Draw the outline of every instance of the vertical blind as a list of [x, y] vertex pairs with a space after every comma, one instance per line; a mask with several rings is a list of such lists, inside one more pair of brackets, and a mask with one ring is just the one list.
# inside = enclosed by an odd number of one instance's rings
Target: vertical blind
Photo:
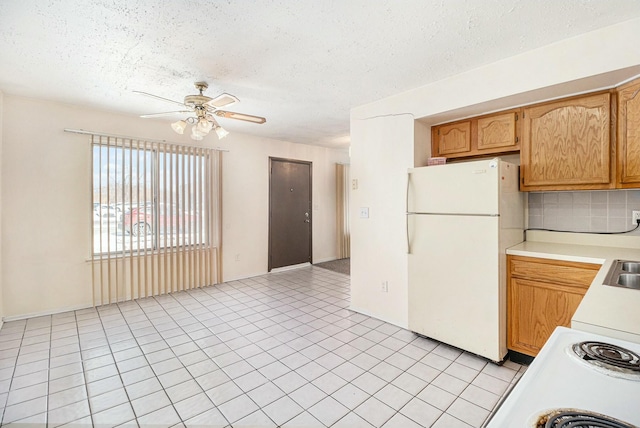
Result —
[[108, 136], [91, 135], [93, 177], [92, 184], [92, 269], [94, 306], [212, 285], [221, 282], [221, 152], [212, 149]]
[[349, 212], [350, 186], [349, 182], [350, 173], [350, 169], [349, 165], [343, 164], [336, 164], [336, 216], [337, 232], [338, 254], [338, 258], [350, 258], [350, 235]]

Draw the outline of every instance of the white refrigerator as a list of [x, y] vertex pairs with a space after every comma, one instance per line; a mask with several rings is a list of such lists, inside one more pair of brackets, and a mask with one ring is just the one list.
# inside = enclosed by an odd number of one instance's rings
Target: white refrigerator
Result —
[[497, 159], [492, 159], [409, 169], [408, 173], [407, 196], [407, 243], [409, 272], [408, 307], [409, 329], [417, 333], [498, 362], [507, 355], [506, 340], [506, 249], [524, 240], [524, 196], [519, 190], [519, 166]]

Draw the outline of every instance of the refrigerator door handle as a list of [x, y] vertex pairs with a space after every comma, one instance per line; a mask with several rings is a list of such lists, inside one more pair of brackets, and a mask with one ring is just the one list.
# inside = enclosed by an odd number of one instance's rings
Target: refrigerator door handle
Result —
[[409, 200], [409, 191], [411, 174], [409, 172], [407, 175], [406, 189], [405, 196], [405, 212], [408, 213], [409, 211], [409, 206], [408, 208]]
[[406, 190], [404, 194], [404, 212], [408, 213], [409, 211], [409, 187], [411, 184], [411, 173], [407, 173], [407, 186]]
[[405, 199], [406, 227], [406, 244], [407, 254], [411, 254], [410, 242], [409, 231], [409, 206], [408, 208], [409, 200], [408, 202], [409, 196], [409, 191], [411, 174], [409, 172], [407, 175]]
[[409, 225], [409, 219], [410, 215], [407, 212], [406, 219], [406, 242], [407, 254], [411, 254], [410, 238]]

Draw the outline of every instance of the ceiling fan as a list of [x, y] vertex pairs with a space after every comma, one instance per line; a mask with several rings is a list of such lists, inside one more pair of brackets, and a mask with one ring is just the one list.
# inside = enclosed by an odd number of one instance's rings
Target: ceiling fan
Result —
[[193, 125], [191, 129], [191, 138], [195, 140], [201, 140], [213, 129], [221, 140], [229, 133], [216, 121], [215, 116], [261, 124], [266, 122], [266, 118], [240, 113], [221, 110], [219, 109], [230, 105], [240, 101], [237, 97], [227, 93], [223, 93], [214, 98], [208, 97], [202, 93], [208, 88], [207, 82], [195, 82], [195, 86], [199, 94], [185, 96], [184, 102], [176, 101], [141, 91], [132, 91], [139, 94], [164, 101], [179, 105], [183, 108], [182, 110], [150, 114], [146, 114], [139, 116], [142, 118], [151, 118], [169, 116], [179, 114], [191, 113], [195, 115], [171, 124], [172, 129], [179, 134], [183, 134], [188, 124]]

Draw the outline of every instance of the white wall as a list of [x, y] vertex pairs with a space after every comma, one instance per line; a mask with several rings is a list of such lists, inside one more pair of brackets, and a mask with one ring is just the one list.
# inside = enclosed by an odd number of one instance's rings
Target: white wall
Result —
[[[413, 166], [414, 148], [414, 120], [412, 115], [395, 115], [362, 120], [352, 120], [351, 125], [351, 139], [359, 144], [352, 144], [352, 164], [351, 179], [358, 179], [358, 188], [351, 191], [350, 209], [351, 213], [351, 305], [353, 309], [404, 326], [407, 322], [407, 272], [405, 214], [405, 190], [407, 179], [407, 168]], [[359, 213], [361, 207], [369, 207], [369, 218], [360, 218]], [[381, 290], [382, 282], [387, 282], [389, 291], [385, 294]]]
[[[445, 112], [472, 107], [469, 111], [472, 115], [489, 110], [505, 109], [509, 107], [596, 89], [619, 82], [625, 76], [630, 77], [635, 74], [640, 74], [640, 51], [637, 46], [640, 35], [640, 19], [636, 19], [588, 33], [527, 52], [427, 85], [394, 96], [352, 109], [352, 117], [357, 119], [381, 115], [411, 113], [417, 118], [436, 116]], [[617, 71], [632, 67], [627, 73]]]
[[3, 136], [3, 112], [4, 98], [3, 93], [4, 92], [0, 91], [0, 328], [2, 327], [3, 321], [4, 312], [3, 295], [3, 288], [2, 277], [1, 273], [3, 269], [2, 268], [2, 226], [1, 228], [2, 220], [2, 158]]
[[[80, 129], [152, 139], [160, 139], [227, 149], [223, 162], [223, 241], [223, 274], [225, 280], [265, 273], [267, 269], [268, 157], [273, 156], [313, 161], [314, 234], [313, 261], [336, 258], [335, 221], [335, 181], [334, 163], [348, 160], [347, 152], [264, 139], [233, 133], [219, 143], [214, 134], [200, 143], [173, 133], [168, 123], [74, 106], [14, 96], [4, 93], [3, 150], [1, 173], [2, 214], [1, 225], [2, 269], [0, 280], [4, 290], [4, 317], [13, 317], [91, 306], [90, 266], [86, 261], [90, 256], [90, 233], [91, 221], [89, 196], [91, 173], [89, 136], [64, 133], [63, 128]], [[235, 254], [240, 254], [240, 262], [235, 261]]]
[[312, 195], [313, 201], [312, 222], [313, 263], [337, 259], [336, 225], [335, 216], [335, 163], [340, 162], [348, 162], [348, 152], [333, 150], [315, 146], [289, 143], [255, 137], [239, 136], [235, 139], [235, 135], [231, 134], [219, 146], [230, 149], [228, 153], [224, 153], [223, 208], [223, 247], [224, 255], [223, 272], [225, 280], [235, 279], [262, 274], [267, 271], [269, 187], [269, 157], [275, 157], [308, 161], [312, 162]]
[[[416, 136], [424, 133], [414, 127], [414, 117], [426, 125], [489, 111], [600, 88], [640, 73], [640, 50], [636, 47], [640, 36], [640, 19], [635, 19], [528, 52], [366, 105], [353, 108], [351, 112], [351, 178], [360, 180], [360, 188], [352, 193], [351, 209], [352, 227], [352, 259], [351, 282], [353, 308], [405, 327], [407, 320], [407, 267], [404, 207], [406, 169], [415, 165], [424, 165], [419, 149], [414, 153], [414, 130]], [[358, 207], [372, 206], [372, 218], [368, 220], [358, 219]], [[380, 292], [381, 280], [389, 281], [389, 294]]]

